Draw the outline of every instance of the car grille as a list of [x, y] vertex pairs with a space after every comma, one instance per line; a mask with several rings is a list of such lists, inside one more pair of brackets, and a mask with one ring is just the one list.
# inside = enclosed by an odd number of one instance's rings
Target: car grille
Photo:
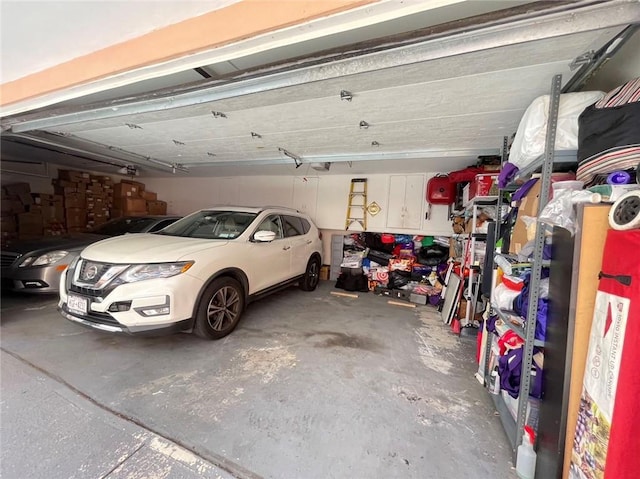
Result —
[[3, 251], [0, 256], [0, 267], [4, 269], [10, 267], [18, 258], [22, 256], [22, 255], [18, 253], [10, 252]]
[[83, 284], [92, 285], [96, 284], [102, 277], [105, 272], [113, 265], [108, 263], [102, 263], [84, 260], [83, 259], [80, 265], [80, 270], [78, 278], [77, 280]]
[[72, 283], [69, 287], [69, 291], [76, 293], [91, 297], [98, 297], [104, 294], [108, 294], [103, 290], [101, 290], [84, 287], [78, 286]]
[[85, 315], [80, 315], [74, 312], [69, 311], [65, 303], [63, 310], [67, 313], [85, 320], [90, 322], [107, 325], [114, 326], [122, 327], [122, 324], [120, 323], [108, 313], [92, 311], [90, 311]]

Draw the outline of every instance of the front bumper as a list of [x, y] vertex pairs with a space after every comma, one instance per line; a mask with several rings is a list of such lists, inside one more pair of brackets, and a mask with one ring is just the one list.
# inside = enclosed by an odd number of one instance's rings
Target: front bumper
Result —
[[58, 293], [60, 284], [60, 279], [63, 273], [57, 269], [59, 265], [48, 265], [50, 266], [20, 268], [14, 267], [2, 271], [2, 278], [3, 286], [13, 291], [29, 293], [48, 293], [46, 294]]
[[192, 328], [191, 320], [186, 320], [171, 324], [147, 325], [139, 327], [127, 327], [123, 325], [108, 324], [104, 324], [88, 319], [83, 319], [83, 317], [72, 314], [64, 307], [58, 309], [62, 316], [71, 321], [90, 328], [111, 333], [120, 333], [132, 335], [153, 335], [170, 334], [188, 331]]
[[[81, 291], [68, 291], [65, 286], [66, 272], [62, 278], [58, 308], [64, 317], [74, 322], [96, 329], [113, 333], [140, 334], [154, 334], [189, 330], [192, 326], [193, 311], [202, 285], [201, 281], [185, 273], [171, 278], [155, 279], [120, 285], [105, 293], [104, 297], [86, 294]], [[69, 294], [86, 300], [87, 310], [84, 314], [70, 309], [68, 305]], [[153, 315], [147, 314], [154, 308], [168, 308], [168, 313]]]

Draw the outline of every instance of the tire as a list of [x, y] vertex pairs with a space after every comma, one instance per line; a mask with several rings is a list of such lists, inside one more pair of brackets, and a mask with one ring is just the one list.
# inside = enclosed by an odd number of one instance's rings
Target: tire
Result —
[[616, 230], [627, 230], [640, 228], [640, 190], [635, 190], [626, 193], [617, 200], [613, 205], [609, 213], [609, 223], [611, 227]]
[[318, 285], [319, 281], [320, 266], [320, 262], [318, 258], [314, 256], [309, 261], [307, 265], [305, 273], [303, 278], [300, 282], [300, 288], [305, 291], [311, 291], [315, 290]]
[[228, 277], [221, 277], [213, 281], [206, 289], [200, 301], [197, 312], [194, 329], [196, 335], [205, 339], [220, 339], [231, 333], [237, 325], [245, 308], [244, 291], [238, 280]]

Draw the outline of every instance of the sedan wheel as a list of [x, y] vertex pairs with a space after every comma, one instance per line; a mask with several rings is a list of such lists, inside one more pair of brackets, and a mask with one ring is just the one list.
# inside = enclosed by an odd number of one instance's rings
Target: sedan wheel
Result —
[[199, 336], [208, 339], [219, 339], [231, 333], [236, 326], [244, 309], [244, 293], [242, 288], [236, 280], [226, 277], [215, 279], [207, 289], [202, 297], [196, 320], [195, 329], [195, 333]]

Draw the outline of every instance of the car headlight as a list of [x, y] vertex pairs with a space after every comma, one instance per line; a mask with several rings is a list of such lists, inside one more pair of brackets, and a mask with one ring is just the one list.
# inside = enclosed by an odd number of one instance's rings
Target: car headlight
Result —
[[20, 263], [19, 267], [36, 266], [42, 266], [52, 264], [58, 261], [67, 256], [68, 252], [66, 251], [51, 251], [53, 252], [46, 253], [37, 257], [33, 256], [27, 258], [21, 263]]
[[188, 261], [185, 262], [149, 264], [133, 265], [119, 275], [115, 282], [120, 283], [130, 283], [144, 280], [160, 278], [168, 278], [185, 272], [195, 263], [192, 261]]

